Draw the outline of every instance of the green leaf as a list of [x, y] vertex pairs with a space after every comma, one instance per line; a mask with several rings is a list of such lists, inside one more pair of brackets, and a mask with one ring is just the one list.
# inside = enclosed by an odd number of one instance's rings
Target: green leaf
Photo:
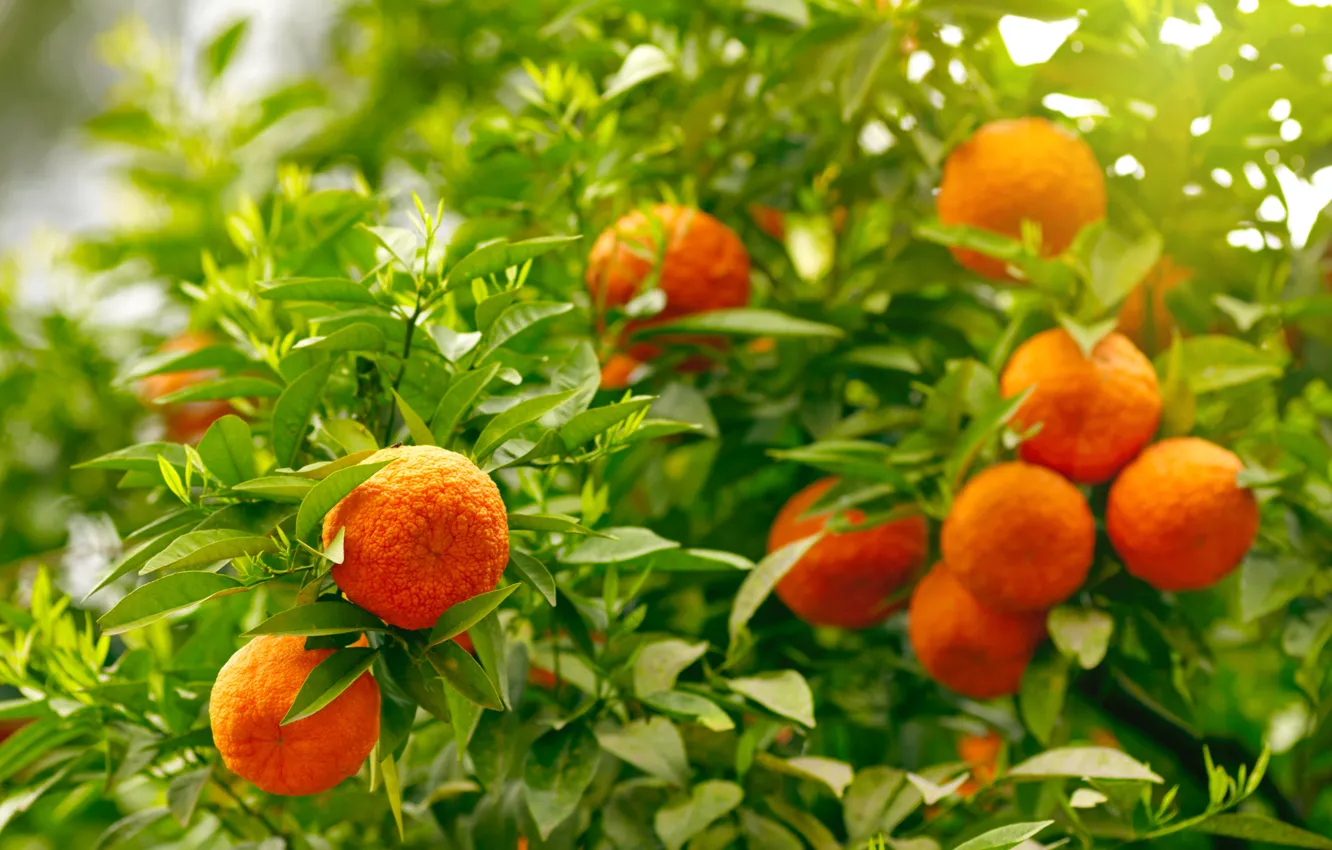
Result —
[[870, 345], [856, 348], [844, 355], [843, 359], [846, 363], [914, 374], [920, 374], [922, 368], [916, 356], [904, 346], [886, 345]]
[[1029, 387], [1021, 393], [1013, 397], [999, 400], [970, 421], [959, 437], [945, 464], [945, 474], [955, 489], [959, 487], [962, 481], [991, 437], [1009, 422], [1035, 388]]
[[807, 27], [809, 23], [809, 10], [804, 0], [745, 0], [744, 6], [747, 10], [782, 18], [800, 27]]
[[271, 425], [273, 450], [279, 466], [290, 467], [295, 461], [311, 419], [318, 406], [323, 389], [333, 369], [332, 361], [315, 365], [295, 379], [282, 394], [274, 406]]
[[177, 775], [171, 780], [166, 793], [167, 807], [183, 829], [188, 826], [196, 807], [203, 789], [211, 776], [212, 765]]
[[848, 836], [853, 842], [863, 840], [879, 832], [891, 832], [897, 824], [885, 824], [885, 816], [892, 801], [907, 780], [904, 771], [884, 766], [872, 766], [856, 772], [853, 780], [843, 797], [843, 816]]
[[500, 623], [499, 611], [492, 611], [468, 628], [467, 632], [472, 641], [475, 656], [498, 693], [502, 704], [506, 709], [512, 707], [510, 694], [511, 684], [508, 672], [508, 659], [507, 642], [504, 626]]
[[367, 673], [379, 655], [378, 649], [358, 647], [347, 647], [336, 650], [317, 665], [307, 676], [280, 725], [286, 725], [313, 715], [332, 702], [361, 676]]
[[211, 400], [222, 400], [236, 398], [268, 398], [281, 396], [283, 389], [281, 385], [269, 380], [253, 377], [234, 377], [196, 384], [156, 399], [155, 404], [162, 405]]
[[321, 337], [314, 337], [302, 340], [293, 346], [293, 350], [310, 349], [333, 351], [366, 351], [377, 352], [386, 350], [387, 343], [382, 331], [374, 325], [366, 322], [358, 322], [339, 329], [332, 333]]
[[669, 850], [681, 850], [689, 840], [700, 833], [715, 821], [738, 807], [744, 798], [744, 790], [735, 783], [719, 780], [709, 780], [693, 787], [689, 796], [671, 802], [659, 809], [654, 818], [654, 828]]
[[575, 389], [563, 392], [535, 397], [521, 402], [495, 416], [482, 431], [473, 449], [473, 457], [478, 464], [482, 463], [505, 441], [525, 426], [541, 418], [544, 414], [557, 407], [577, 392]]
[[745, 557], [724, 551], [703, 549], [673, 549], [660, 552], [653, 561], [653, 569], [659, 572], [705, 572], [738, 570], [747, 571], [754, 569], [756, 565]]
[[606, 536], [585, 527], [578, 523], [573, 517], [551, 514], [535, 514], [517, 512], [509, 514], [508, 518], [510, 531], [537, 531], [553, 533]]
[[1163, 408], [1161, 432], [1164, 437], [1190, 434], [1196, 421], [1197, 402], [1195, 392], [1190, 386], [1185, 364], [1182, 338], [1177, 329], [1173, 334], [1172, 345], [1157, 359], [1158, 372], [1161, 367], [1161, 358], [1164, 358], [1165, 373], [1161, 380], [1161, 391]]
[[237, 580], [228, 576], [206, 572], [176, 572], [134, 589], [98, 620], [104, 634], [115, 635], [157, 621], [175, 612], [212, 598], [242, 592], [248, 589]]
[[1197, 832], [1212, 835], [1291, 847], [1308, 848], [1312, 850], [1332, 850], [1332, 838], [1325, 837], [1261, 815], [1242, 813], [1216, 814], [1194, 827]]
[[367, 448], [344, 456], [333, 461], [310, 463], [291, 474], [299, 477], [317, 480], [324, 479], [338, 471], [360, 464], [376, 452], [377, 448]]
[[1083, 669], [1093, 669], [1099, 665], [1106, 655], [1115, 624], [1112, 616], [1102, 610], [1065, 605], [1052, 609], [1047, 618], [1047, 626], [1053, 642], [1060, 652], [1072, 658], [1076, 658]]
[[957, 846], [956, 850], [1007, 850], [1033, 837], [1055, 822], [1053, 820], [1013, 824], [988, 831]]
[[679, 544], [660, 537], [649, 529], [636, 527], [608, 528], [604, 536], [590, 538], [582, 542], [560, 560], [565, 564], [607, 564], [633, 560], [662, 550], [678, 548]]
[[387, 627], [379, 618], [357, 606], [341, 600], [330, 600], [294, 607], [278, 613], [246, 633], [247, 637], [262, 635], [286, 635], [315, 636], [372, 631], [387, 631]]
[[198, 452], [209, 473], [227, 486], [234, 486], [257, 475], [252, 433], [249, 424], [239, 417], [231, 414], [219, 418], [211, 425], [198, 446]]
[[200, 566], [233, 559], [278, 551], [278, 544], [273, 539], [237, 529], [210, 529], [190, 532], [179, 537], [169, 546], [153, 558], [140, 570], [141, 575], [164, 569]]
[[475, 325], [482, 334], [489, 330], [491, 326], [504, 310], [511, 305], [518, 295], [518, 290], [503, 290], [486, 298], [477, 305], [475, 313]]
[[413, 410], [396, 390], [391, 390], [399, 412], [407, 426], [414, 443], [419, 446], [436, 446], [434, 438], [430, 430], [418, 414]]
[[639, 44], [630, 50], [620, 68], [608, 82], [607, 87], [602, 97], [603, 101], [608, 101], [656, 77], [671, 72], [676, 67], [668, 55], [660, 48], [651, 44]]
[[234, 347], [227, 345], [212, 345], [190, 351], [168, 351], [146, 357], [127, 373], [126, 380], [135, 380], [153, 375], [176, 372], [218, 369], [224, 372], [236, 372], [256, 367], [255, 363]]
[[127, 553], [98, 583], [87, 595], [85, 599], [95, 594], [113, 582], [130, 573], [135, 573], [179, 538], [174, 529], [151, 539], [132, 551]]
[[389, 799], [390, 806], [397, 828], [400, 843], [405, 837], [402, 810], [402, 792], [396, 762], [391, 752], [380, 761], [380, 768], [384, 781], [385, 792]]
[[1162, 238], [1156, 231], [1147, 231], [1131, 241], [1122, 234], [1106, 227], [1101, 231], [1090, 258], [1091, 290], [1102, 307], [1109, 308], [1116, 306], [1144, 281], [1162, 254]]
[[1034, 738], [1044, 746], [1048, 746], [1052, 740], [1055, 728], [1064, 707], [1069, 681], [1069, 661], [1061, 656], [1047, 656], [1043, 654], [1026, 667], [1021, 681], [1019, 695], [1019, 705], [1022, 719]]
[[1316, 563], [1311, 558], [1263, 552], [1250, 552], [1241, 564], [1239, 580], [1239, 597], [1241, 618], [1247, 623], [1281, 609], [1303, 594], [1317, 571]]
[[1161, 784], [1162, 778], [1147, 767], [1119, 750], [1102, 747], [1067, 747], [1047, 751], [1031, 758], [1010, 769], [1008, 775], [1017, 778], [1042, 779], [1052, 777], [1068, 777], [1098, 779], [1143, 781]]
[[453, 605], [442, 614], [432, 629], [428, 645], [433, 646], [450, 639], [466, 631], [493, 611], [520, 586], [515, 584], [480, 594]]
[[125, 448], [76, 465], [74, 469], [103, 469], [159, 473], [159, 457], [164, 457], [174, 466], [184, 469], [186, 458], [183, 446], [174, 443], [158, 442], [150, 442]]
[[445, 683], [443, 689], [455, 740], [457, 745], [459, 763], [462, 764], [465, 757], [467, 748], [478, 725], [483, 709], [477, 703], [461, 694], [457, 689]]
[[681, 734], [668, 719], [659, 716], [635, 721], [620, 727], [608, 725], [598, 728], [596, 738], [602, 749], [652, 776], [658, 777], [678, 786], [687, 785], [691, 773]]
[[718, 334], [738, 336], [761, 336], [834, 339], [844, 336], [843, 331], [835, 326], [797, 318], [774, 310], [759, 308], [736, 308], [698, 313], [666, 323], [640, 328], [635, 335], [645, 337], [663, 334]]
[[852, 767], [844, 762], [819, 756], [800, 756], [787, 759], [782, 759], [767, 753], [757, 753], [756, 761], [771, 770], [825, 785], [838, 799], [842, 798], [847, 788], [853, 782], [854, 772]]
[[509, 565], [517, 574], [520, 580], [537, 590], [550, 606], [555, 606], [557, 601], [555, 580], [546, 567], [539, 560], [527, 553], [511, 547]]
[[205, 82], [211, 82], [217, 79], [224, 73], [248, 32], [249, 24], [248, 19], [240, 19], [225, 29], [207, 44], [204, 58]]
[[267, 300], [280, 301], [297, 301], [351, 303], [378, 305], [378, 301], [365, 285], [348, 279], [330, 278], [293, 278], [270, 282], [274, 284], [259, 291], [259, 297]]
[[273, 502], [298, 503], [310, 493], [316, 482], [309, 479], [288, 475], [279, 475], [257, 478], [242, 482], [231, 488], [234, 492]]
[[389, 226], [369, 226], [362, 224], [361, 229], [367, 233], [387, 251], [403, 271], [412, 272], [416, 264], [416, 257], [422, 246], [422, 239], [417, 232], [404, 228]]
[[[1281, 377], [1283, 370], [1281, 355], [1261, 350], [1239, 339], [1216, 335], [1190, 337], [1181, 341], [1182, 372], [1189, 387], [1196, 394], [1206, 394], [1259, 381], [1274, 381]], [[1162, 371], [1161, 357], [1158, 357], [1158, 373]]]
[[108, 850], [129, 841], [153, 824], [169, 815], [172, 811], [166, 806], [152, 806], [135, 812], [111, 824], [98, 838], [92, 846], [92, 850]]
[[652, 404], [653, 398], [646, 396], [637, 396], [621, 402], [587, 410], [576, 415], [558, 429], [558, 433], [566, 448], [571, 451], [646, 409]]
[[168, 489], [186, 506], [192, 506], [189, 492], [182, 481], [180, 473], [163, 457], [159, 456], [158, 461], [159, 472]]
[[447, 446], [458, 423], [472, 408], [480, 394], [498, 373], [501, 367], [498, 362], [493, 362], [479, 369], [455, 375], [451, 380], [432, 417], [431, 428], [437, 445]]
[[1078, 322], [1066, 314], [1060, 313], [1057, 317], [1059, 325], [1072, 337], [1084, 357], [1090, 358], [1096, 346], [1107, 336], [1117, 328], [1118, 318], [1113, 316], [1091, 325], [1085, 325]]
[[691, 692], [673, 691], [665, 691], [651, 694], [640, 699], [644, 704], [663, 712], [692, 720], [713, 731], [727, 731], [735, 728], [733, 721], [727, 713], [713, 701]]
[[796, 721], [807, 727], [813, 727], [815, 723], [813, 697], [805, 678], [795, 670], [782, 670], [749, 677], [732, 679], [727, 682], [732, 690], [775, 713]]
[[879, 71], [899, 36], [892, 22], [885, 21], [867, 32], [860, 39], [850, 72], [841, 78], [842, 121], [850, 121], [860, 110], [879, 75]]
[[480, 706], [497, 711], [503, 710], [503, 704], [494, 685], [476, 659], [451, 640], [446, 640], [427, 651], [427, 657], [438, 673], [463, 696]]
[[452, 290], [465, 285], [474, 279], [500, 273], [509, 268], [515, 267], [579, 240], [581, 236], [548, 236], [512, 243], [501, 241], [482, 246], [464, 257], [448, 272], [444, 281], [446, 290]]
[[324, 430], [328, 436], [350, 454], [356, 454], [366, 451], [373, 451], [379, 448], [377, 441], [364, 425], [352, 419], [330, 419], [324, 422]]
[[648, 644], [641, 649], [634, 661], [633, 668], [634, 691], [637, 695], [642, 696], [673, 690], [679, 674], [704, 655], [709, 647], [707, 642], [690, 643], [680, 639], [665, 639]]
[[556, 827], [575, 812], [583, 796], [595, 777], [600, 760], [600, 750], [594, 735], [580, 723], [572, 723], [560, 729], [549, 732], [537, 739], [530, 747], [524, 770], [527, 805], [543, 840], [549, 837]]
[[363, 463], [341, 470], [318, 482], [309, 492], [303, 500], [298, 511], [295, 529], [297, 539], [306, 539], [319, 525], [327, 513], [346, 496], [382, 469], [392, 463], [393, 459], [372, 463]]
[[539, 323], [572, 310], [573, 304], [566, 302], [530, 301], [515, 304], [507, 308], [489, 328], [481, 345], [477, 350], [476, 361], [480, 362], [491, 352], [498, 349], [511, 338]]
[[769, 554], [748, 574], [735, 596], [728, 621], [728, 632], [733, 643], [744, 628], [784, 575], [821, 539], [821, 535], [814, 535], [793, 542]]

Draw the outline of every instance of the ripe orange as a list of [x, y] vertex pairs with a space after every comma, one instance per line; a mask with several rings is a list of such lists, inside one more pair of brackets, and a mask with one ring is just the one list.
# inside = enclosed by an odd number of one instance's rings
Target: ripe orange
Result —
[[[1105, 217], [1107, 205], [1104, 172], [1086, 141], [1042, 118], [1027, 117], [988, 122], [950, 153], [945, 163], [937, 204], [939, 218], [944, 225], [973, 227], [1019, 239], [1024, 218], [1042, 226], [1042, 256], [1063, 254], [1083, 227]], [[953, 249], [954, 256], [965, 266], [992, 279], [1009, 278], [1003, 261], [967, 249]]]
[[633, 372], [642, 364], [639, 360], [624, 354], [616, 354], [612, 355], [602, 367], [600, 385], [603, 390], [618, 390], [628, 388]]
[[1067, 331], [1059, 328], [1037, 334], [1016, 349], [1002, 372], [1001, 391], [1006, 398], [1015, 396], [1030, 388], [1035, 388], [1014, 417], [1014, 422], [1025, 429], [1040, 423], [1040, 431], [1020, 445], [1019, 454], [1025, 461], [1049, 467], [1080, 483], [1099, 483], [1109, 479], [1150, 441], [1160, 422], [1162, 403], [1156, 373], [1150, 361], [1125, 336], [1113, 332], [1102, 339], [1087, 358]]
[[1110, 489], [1106, 518], [1107, 531], [1128, 572], [1161, 590], [1176, 591], [1203, 589], [1222, 579], [1236, 567], [1254, 543], [1259, 529], [1259, 507], [1252, 491], [1239, 487], [1237, 476], [1244, 466], [1234, 453], [1200, 438], [1184, 437], [1164, 440], [1150, 447], [1123, 470]]
[[988, 699], [1016, 692], [1027, 665], [1045, 634], [1045, 615], [1037, 612], [1005, 613], [986, 606], [954, 578], [954, 572], [943, 565], [936, 565], [917, 585], [911, 599], [908, 617], [909, 638], [921, 664], [933, 679], [957, 693], [977, 699]]
[[344, 561], [332, 568], [332, 578], [349, 599], [391, 624], [408, 629], [429, 628], [450, 606], [495, 588], [508, 560], [508, 528], [506, 508], [494, 482], [463, 455], [433, 446], [405, 446], [378, 451], [369, 461], [395, 460], [341, 500], [323, 519], [323, 545], [328, 546], [344, 526]]
[[941, 547], [946, 568], [972, 593], [990, 607], [1005, 611], [1029, 611], [1049, 608], [1067, 599], [1084, 583], [1092, 563], [1095, 538], [1094, 521], [1087, 502], [1077, 488], [1055, 472], [1026, 463], [1013, 462], [996, 465], [972, 478], [956, 497], [942, 528]]
[[[1170, 256], [1162, 256], [1139, 285], [1130, 292], [1121, 306], [1118, 316], [1118, 330], [1144, 350], [1153, 353], [1168, 349], [1176, 323], [1166, 301], [1167, 294], [1176, 287], [1189, 281], [1193, 275], [1193, 270], [1175, 264]], [[1151, 340], [1147, 339], [1145, 316], [1146, 291], [1149, 287], [1151, 292], [1153, 332]]]
[[983, 735], [968, 734], [961, 737], [957, 743], [958, 754], [968, 766], [971, 775], [958, 790], [959, 794], [964, 797], [973, 795], [983, 787], [993, 782], [997, 775], [999, 758], [1003, 747], [1003, 740], [995, 731], [989, 731]]
[[310, 795], [330, 789], [357, 772], [379, 738], [380, 695], [378, 685], [368, 671], [319, 712], [285, 726], [280, 725], [310, 671], [331, 654], [334, 650], [304, 650], [305, 638], [294, 636], [259, 636], [236, 652], [220, 670], [210, 698], [209, 713], [214, 740], [227, 768], [267, 792], [284, 795]]
[[[170, 404], [163, 411], [167, 427], [167, 439], [173, 442], [197, 443], [216, 420], [236, 411], [226, 399]], [[153, 375], [144, 378], [140, 386], [140, 397], [149, 402], [199, 383], [217, 380], [217, 370], [187, 370]], [[210, 334], [196, 331], [187, 331], [168, 340], [159, 347], [160, 353], [172, 352], [187, 353], [199, 350], [213, 344], [215, 340]]]
[[[647, 211], [631, 211], [599, 236], [589, 256], [586, 280], [599, 314], [607, 307], [622, 307], [642, 292], [654, 276], [667, 300], [662, 311], [649, 319], [630, 323], [630, 331], [707, 311], [747, 306], [750, 298], [750, 260], [742, 241], [729, 227], [707, 213], [688, 207], [660, 204]], [[660, 345], [674, 341], [668, 338], [657, 338], [654, 343], [640, 343], [626, 353], [641, 361], [661, 355]], [[674, 340], [678, 343], [717, 344], [710, 340], [695, 338]]]
[[[895, 593], [907, 586], [927, 555], [928, 533], [925, 518], [916, 515], [857, 531], [829, 534], [813, 545], [776, 585], [776, 594], [798, 617], [812, 624], [857, 629], [877, 624], [902, 605], [891, 600]], [[803, 517], [810, 507], [837, 482], [836, 478], [825, 478], [796, 493], [781, 509], [771, 529], [768, 544], [769, 552], [822, 531], [834, 514], [826, 513]], [[864, 512], [852, 509], [845, 514], [852, 523], [864, 522]]]

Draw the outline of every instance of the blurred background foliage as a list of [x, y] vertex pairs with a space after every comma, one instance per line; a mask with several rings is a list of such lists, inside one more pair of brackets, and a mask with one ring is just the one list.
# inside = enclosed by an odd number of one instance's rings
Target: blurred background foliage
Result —
[[[413, 191], [482, 238], [576, 232], [591, 236], [640, 203], [673, 196], [719, 215], [743, 235], [758, 268], [757, 301], [852, 329], [847, 344], [730, 351], [731, 368], [697, 385], [669, 384], [660, 411], [702, 425], [706, 438], [650, 444], [616, 458], [616, 480], [642, 483], [611, 509], [616, 522], [649, 524], [669, 538], [759, 558], [773, 513], [810, 471], [769, 454], [820, 439], [925, 431], [956, 400], [974, 413], [983, 378], [967, 377], [918, 419], [921, 384], [942, 387], [958, 357], [1001, 364], [1009, 321], [1035, 295], [977, 285], [926, 232], [943, 155], [983, 120], [1040, 113], [1077, 127], [1109, 170], [1113, 238], [1138, 259], [1167, 255], [1194, 274], [1170, 302], [1181, 328], [1195, 335], [1218, 331], [1248, 339], [1261, 359], [1226, 366], [1280, 375], [1280, 383], [1231, 382], [1198, 401], [1197, 430], [1211, 436], [1245, 434], [1276, 469], [1288, 459], [1265, 438], [1294, 428], [1329, 439], [1332, 326], [1325, 293], [1332, 220], [1332, 7], [1267, 0], [1199, 6], [1136, 0], [956, 0], [896, 4], [832, 0], [384, 1], [333, 3], [103, 5], [22, 1], [0, 8], [0, 117], [17, 131], [0, 140], [0, 246], [12, 254], [0, 281], [0, 587], [31, 581], [37, 561], [62, 564], [60, 583], [86, 590], [118, 548], [118, 536], [154, 510], [101, 473], [68, 471], [73, 463], [160, 433], [163, 423], [135, 397], [125, 366], [181, 328], [225, 320], [227, 308], [197, 285], [264, 259], [260, 229], [305, 188], [357, 188], [383, 193], [391, 222], [406, 223]], [[1083, 678], [1066, 712], [1081, 737], [1104, 727], [1196, 801], [1207, 794], [1197, 743], [1205, 739], [1233, 765], [1272, 746], [1275, 813], [1332, 834], [1329, 701], [1317, 671], [1332, 619], [1325, 578], [1311, 570], [1284, 598], [1260, 611], [1239, 611], [1233, 586], [1199, 598], [1165, 634], [1167, 669], [1137, 671], [1154, 683], [1135, 692], [1103, 670]], [[860, 636], [814, 633], [765, 608], [754, 628], [787, 643], [783, 655], [824, 671], [823, 694], [844, 717], [820, 730], [820, 751], [858, 763], [866, 757], [930, 763], [950, 754], [905, 752], [883, 718], [908, 705], [919, 722], [954, 710], [918, 681], [881, 696], [866, 686], [898, 660]], [[1301, 559], [1325, 565], [1332, 550], [1330, 471], [1305, 458], [1290, 520]], [[670, 596], [661, 626], [702, 633], [735, 584], [699, 582]], [[581, 262], [548, 263], [535, 285], [585, 304]], [[755, 203], [785, 212], [777, 237], [751, 214]], [[73, 843], [54, 810], [40, 827]], [[113, 822], [117, 809], [102, 800], [85, 815]], [[1211, 838], [1179, 836], [1180, 846], [1206, 846]], [[140, 13], [98, 36], [123, 10]]]

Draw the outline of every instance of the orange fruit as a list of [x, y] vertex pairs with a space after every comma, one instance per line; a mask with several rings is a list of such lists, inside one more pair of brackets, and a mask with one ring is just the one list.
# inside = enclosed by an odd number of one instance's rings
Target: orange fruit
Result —
[[752, 203], [748, 209], [750, 215], [758, 229], [773, 239], [782, 243], [785, 239], [785, 215], [781, 210], [764, 204]]
[[[171, 404], [165, 407], [163, 413], [166, 423], [168, 441], [184, 443], [197, 443], [216, 420], [236, 411], [226, 399]], [[148, 403], [196, 384], [215, 380], [220, 376], [216, 370], [206, 369], [161, 373], [144, 378], [140, 386], [140, 396]], [[215, 340], [210, 334], [196, 331], [187, 331], [166, 341], [157, 349], [162, 353], [172, 352], [187, 353], [199, 350], [213, 344]]]
[[[586, 282], [599, 312], [608, 307], [622, 307], [642, 292], [654, 276], [667, 301], [663, 309], [652, 318], [629, 323], [629, 331], [708, 311], [746, 306], [750, 298], [750, 260], [744, 245], [734, 231], [709, 214], [693, 208], [660, 203], [647, 212], [635, 211], [627, 214], [600, 235], [589, 254]], [[626, 353], [641, 361], [661, 355], [660, 344], [675, 342], [718, 346], [717, 342], [711, 339], [658, 337], [653, 343], [639, 343]]]
[[968, 766], [971, 776], [958, 788], [958, 793], [965, 797], [973, 795], [983, 787], [993, 782], [998, 773], [998, 762], [1003, 746], [1003, 740], [995, 731], [989, 731], [983, 735], [968, 734], [961, 737], [957, 743], [958, 754]]
[[1123, 748], [1116, 736], [1108, 729], [1098, 727], [1091, 730], [1089, 737], [1092, 743], [1097, 746], [1114, 749], [1118, 749], [1122, 750]]
[[[1016, 239], [1021, 238], [1022, 222], [1029, 219], [1042, 227], [1042, 256], [1054, 256], [1064, 252], [1082, 228], [1105, 217], [1107, 204], [1104, 172], [1088, 144], [1079, 137], [1042, 118], [1028, 117], [988, 122], [950, 153], [945, 163], [937, 204], [939, 219], [945, 225], [979, 228]], [[1004, 261], [971, 250], [954, 248], [953, 255], [966, 267], [994, 280], [1009, 278]]]
[[603, 390], [618, 390], [627, 388], [634, 371], [642, 364], [639, 360], [624, 354], [616, 354], [612, 355], [602, 367], [600, 385]]
[[[1191, 269], [1178, 265], [1168, 256], [1162, 256], [1144, 278], [1142, 282], [1132, 290], [1120, 306], [1117, 329], [1142, 349], [1153, 353], [1165, 350], [1170, 346], [1175, 325], [1175, 321], [1166, 301], [1167, 294], [1176, 287], [1190, 280], [1194, 274]], [[1153, 325], [1152, 338], [1148, 340], [1145, 324], [1147, 289], [1151, 290], [1152, 315]]]
[[1016, 425], [1024, 429], [1040, 424], [1040, 431], [1019, 446], [1021, 459], [1053, 469], [1077, 482], [1092, 484], [1108, 480], [1149, 442], [1158, 426], [1162, 410], [1162, 400], [1154, 367], [1124, 334], [1112, 333], [1100, 340], [1088, 358], [1065, 330], [1059, 328], [1039, 333], [1019, 346], [1009, 359], [1001, 376], [1001, 393], [1011, 398], [1032, 387], [1032, 392], [1013, 418]]
[[1094, 520], [1085, 498], [1073, 484], [1049, 469], [1021, 462], [997, 464], [972, 478], [958, 494], [942, 527], [941, 544], [943, 559], [953, 576], [987, 606], [1006, 611], [1030, 611], [1050, 608], [1069, 598], [1085, 581], [1092, 563], [1095, 540]]
[[1128, 572], [1160, 590], [1177, 591], [1203, 589], [1222, 579], [1237, 566], [1255, 542], [1260, 524], [1259, 508], [1253, 492], [1238, 485], [1237, 476], [1244, 466], [1235, 454], [1206, 440], [1190, 437], [1166, 439], [1150, 447], [1123, 470], [1110, 489], [1106, 515], [1107, 531]]
[[908, 630], [910, 641], [921, 664], [933, 679], [956, 693], [977, 699], [989, 699], [1017, 692], [1023, 674], [1035, 650], [1045, 635], [1045, 615], [1037, 612], [1003, 613], [984, 604], [954, 578], [954, 572], [943, 565], [936, 565], [917, 585], [911, 598], [908, 617]]
[[[812, 546], [776, 584], [776, 594], [800, 619], [815, 625], [838, 626], [849, 629], [865, 628], [881, 621], [902, 605], [893, 603], [893, 594], [907, 586], [927, 555], [928, 531], [924, 517], [912, 516], [861, 530], [828, 534]], [[769, 553], [824, 530], [833, 513], [804, 516], [810, 507], [837, 482], [837, 478], [825, 478], [801, 490], [784, 505], [772, 525], [768, 542]], [[850, 510], [844, 513], [852, 524], [865, 521], [862, 511]]]
[[235, 653], [220, 670], [210, 698], [209, 715], [215, 743], [227, 767], [262, 790], [280, 795], [307, 795], [327, 791], [357, 772], [379, 738], [380, 696], [378, 685], [367, 671], [333, 700], [313, 715], [284, 726], [280, 725], [310, 671], [330, 655], [334, 650], [306, 650], [304, 636], [258, 636]]
[[348, 599], [395, 626], [410, 629], [429, 628], [450, 606], [495, 588], [508, 560], [508, 526], [505, 506], [495, 482], [462, 455], [434, 446], [405, 446], [378, 451], [366, 462], [394, 461], [347, 495], [324, 517], [322, 538], [326, 547], [345, 526], [344, 561], [331, 569], [333, 579]]

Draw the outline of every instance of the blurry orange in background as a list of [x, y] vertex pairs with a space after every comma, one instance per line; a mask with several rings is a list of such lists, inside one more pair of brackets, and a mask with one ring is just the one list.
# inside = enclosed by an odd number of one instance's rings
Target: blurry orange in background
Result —
[[[1138, 347], [1150, 355], [1169, 348], [1176, 323], [1166, 301], [1167, 293], [1193, 278], [1193, 269], [1178, 265], [1168, 256], [1162, 256], [1139, 284], [1130, 293], [1121, 306], [1118, 317], [1118, 330], [1133, 341]], [[1146, 315], [1147, 288], [1151, 289], [1152, 317], [1151, 339], [1147, 340]]]
[[[237, 412], [226, 399], [168, 404], [161, 408], [166, 424], [167, 439], [172, 442], [197, 443], [212, 424], [223, 416]], [[148, 403], [194, 385], [219, 379], [217, 370], [204, 369], [162, 373], [149, 376], [141, 381], [140, 396]], [[157, 351], [164, 353], [173, 352], [182, 354], [200, 350], [212, 344], [217, 340], [209, 333], [197, 331], [186, 331], [166, 341]]]

